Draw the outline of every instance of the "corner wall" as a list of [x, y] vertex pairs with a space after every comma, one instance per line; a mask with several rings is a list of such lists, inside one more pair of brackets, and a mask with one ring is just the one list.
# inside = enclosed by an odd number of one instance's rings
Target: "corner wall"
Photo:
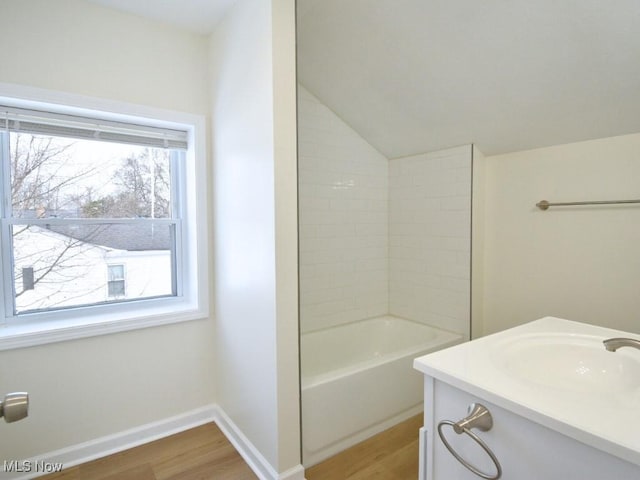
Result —
[[468, 338], [470, 319], [470, 284], [471, 218], [472, 146], [468, 145], [435, 152], [390, 160], [389, 226], [390, 242], [390, 310], [393, 314], [461, 334]]
[[471, 340], [482, 336], [484, 328], [484, 285], [485, 251], [485, 212], [486, 156], [473, 144], [472, 159], [472, 188], [471, 211], [471, 332]]
[[484, 333], [488, 334], [548, 315], [640, 333], [638, 286], [640, 282], [640, 208], [636, 205], [557, 207], [542, 212], [534, 204], [543, 199], [553, 202], [638, 198], [640, 173], [640, 133], [486, 157], [485, 286], [484, 305]]
[[294, 0], [237, 0], [211, 37], [212, 136], [214, 163], [216, 342], [218, 403], [264, 468], [266, 477], [301, 476], [299, 422], [297, 292], [297, 194], [295, 110]]
[[300, 218], [301, 326], [303, 333], [381, 315], [393, 314], [469, 336], [470, 280], [471, 184], [472, 180], [471, 145], [403, 158], [388, 160], [319, 100], [304, 88], [299, 89]]

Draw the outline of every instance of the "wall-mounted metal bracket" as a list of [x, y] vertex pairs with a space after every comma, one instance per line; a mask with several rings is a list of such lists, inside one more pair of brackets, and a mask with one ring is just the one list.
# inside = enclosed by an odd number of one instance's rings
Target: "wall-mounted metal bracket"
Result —
[[0, 417], [4, 417], [5, 421], [8, 423], [16, 422], [28, 416], [29, 396], [27, 392], [14, 392], [6, 395], [0, 403]]
[[[443, 444], [447, 449], [462, 465], [475, 474], [484, 479], [489, 480], [499, 480], [502, 474], [502, 469], [499, 461], [493, 452], [471, 429], [476, 428], [482, 431], [489, 431], [493, 426], [493, 420], [489, 411], [484, 405], [477, 403], [472, 403], [468, 409], [468, 416], [457, 422], [447, 420], [443, 420], [439, 422], [437, 427], [438, 433]], [[465, 434], [475, 442], [486, 452], [493, 462], [496, 469], [496, 473], [487, 473], [482, 471], [470, 463], [454, 450], [446, 438], [442, 430], [444, 426], [451, 426], [456, 434]]]

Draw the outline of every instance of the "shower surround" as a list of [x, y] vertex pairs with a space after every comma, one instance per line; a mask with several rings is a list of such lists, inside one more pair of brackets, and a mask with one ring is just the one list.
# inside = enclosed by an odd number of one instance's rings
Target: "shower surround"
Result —
[[299, 85], [299, 160], [301, 329], [304, 333], [377, 316], [391, 314], [469, 336], [471, 222], [471, 145], [396, 159], [387, 159], [303, 87]]
[[387, 314], [389, 309], [388, 291], [389, 287], [388, 257], [389, 243], [388, 206], [388, 160], [360, 137], [346, 124], [301, 86], [298, 95], [299, 121], [299, 181], [300, 277], [301, 331], [304, 333], [363, 319]]
[[[317, 357], [311, 365], [305, 346], [309, 339], [332, 331], [331, 338], [346, 338], [355, 322], [374, 318], [367, 325], [386, 319], [388, 336], [403, 329], [402, 322], [421, 324], [443, 332], [435, 335], [427, 347], [430, 351], [470, 338], [470, 286], [472, 145], [396, 159], [387, 159], [303, 87], [298, 87], [299, 178], [300, 318], [303, 391], [303, 464], [308, 466], [413, 414], [421, 408], [421, 379], [408, 367], [391, 374], [403, 352], [381, 354], [363, 369], [350, 364], [334, 367], [317, 365]], [[361, 421], [341, 422], [340, 427], [328, 432], [328, 423], [311, 419], [334, 418], [343, 402], [348, 402], [345, 412], [358, 411]], [[409, 388], [418, 392], [414, 401], [407, 401], [414, 395], [408, 395], [397, 405], [389, 403], [384, 395], [372, 395], [382, 384], [389, 392]], [[342, 355], [328, 342], [326, 355], [313, 355], [331, 362]], [[335, 383], [350, 387], [350, 394], [328, 395]], [[321, 382], [310, 381], [311, 369], [325, 370], [326, 379]], [[361, 329], [359, 344], [374, 339], [376, 330]], [[389, 385], [389, 378], [397, 378], [397, 388]], [[319, 395], [326, 397], [323, 401], [313, 401]], [[351, 391], [358, 385], [360, 393]]]

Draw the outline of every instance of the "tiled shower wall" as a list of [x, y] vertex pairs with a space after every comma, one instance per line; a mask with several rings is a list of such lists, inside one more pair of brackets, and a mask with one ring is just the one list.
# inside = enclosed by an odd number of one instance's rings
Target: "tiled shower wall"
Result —
[[306, 332], [389, 313], [468, 335], [469, 330], [470, 260], [471, 145], [439, 152], [391, 160], [379, 153], [308, 91], [299, 85], [299, 136], [300, 280], [301, 330]]
[[466, 335], [470, 332], [470, 287], [472, 146], [468, 145], [432, 153], [390, 160], [389, 176], [390, 292], [389, 299], [390, 311], [395, 315]]
[[354, 131], [305, 89], [299, 85], [299, 176], [300, 280], [301, 330], [305, 332], [385, 314], [389, 311], [388, 298], [388, 160], [365, 141]]

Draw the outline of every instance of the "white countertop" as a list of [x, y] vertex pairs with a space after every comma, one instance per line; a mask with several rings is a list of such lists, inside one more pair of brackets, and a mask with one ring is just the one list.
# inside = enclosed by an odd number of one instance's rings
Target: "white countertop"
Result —
[[[518, 340], [548, 334], [555, 338], [588, 338], [598, 343], [607, 338], [623, 337], [640, 339], [639, 335], [552, 317], [547, 317], [523, 325], [423, 356], [414, 360], [414, 368], [427, 375], [484, 399], [496, 405], [586, 444], [640, 466], [640, 388], [634, 387], [622, 392], [605, 389], [601, 392], [578, 392], [563, 388], [549, 387], [518, 377], [508, 370], [503, 353], [510, 346], [517, 345]], [[640, 362], [640, 350], [626, 347], [609, 354], [627, 356], [634, 361]]]

